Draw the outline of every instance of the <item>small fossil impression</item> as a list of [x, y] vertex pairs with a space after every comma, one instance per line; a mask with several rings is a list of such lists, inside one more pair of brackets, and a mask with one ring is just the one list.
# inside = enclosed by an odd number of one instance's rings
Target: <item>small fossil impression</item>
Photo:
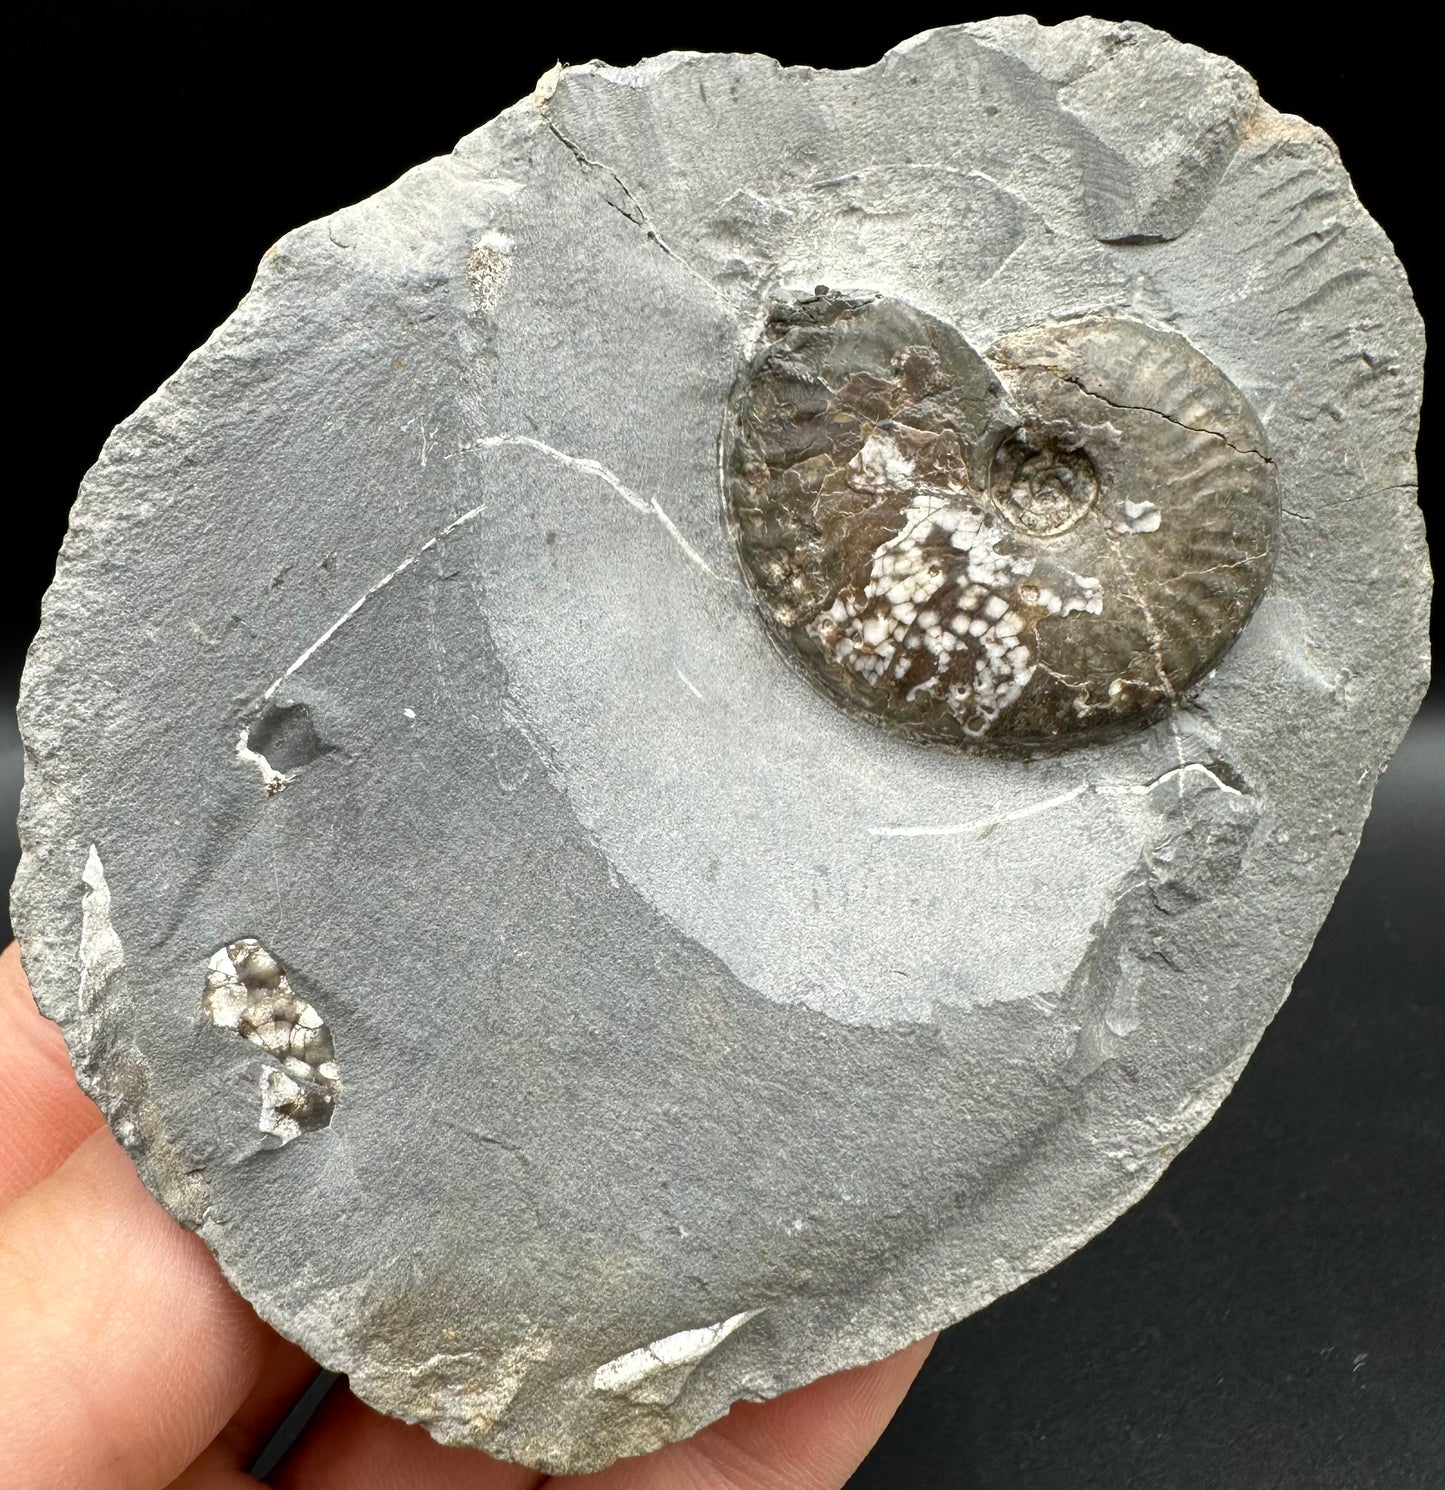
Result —
[[810, 680], [843, 706], [929, 743], [1015, 751], [1067, 746], [1157, 721], [1220, 661], [1254, 608], [1272, 571], [1278, 520], [1278, 487], [1258, 421], [1230, 379], [1181, 336], [1123, 315], [1102, 313], [1015, 331], [981, 357], [954, 328], [895, 298], [820, 289], [772, 306], [761, 342], [733, 393], [725, 431], [724, 476], [730, 530], [768, 627]]
[[306, 1130], [327, 1126], [342, 1090], [331, 1033], [314, 1007], [291, 989], [284, 967], [257, 939], [246, 937], [220, 948], [210, 960], [201, 1002], [215, 1026], [234, 1030], [279, 1063], [265, 1065], [260, 1076], [261, 1109], [260, 1130], [275, 1136], [283, 1146]]

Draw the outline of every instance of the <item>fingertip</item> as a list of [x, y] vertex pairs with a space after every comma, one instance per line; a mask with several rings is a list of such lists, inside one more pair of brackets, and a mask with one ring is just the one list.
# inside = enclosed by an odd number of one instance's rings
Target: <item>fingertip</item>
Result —
[[535, 1490], [546, 1478], [539, 1472], [493, 1459], [478, 1450], [439, 1444], [421, 1427], [390, 1418], [361, 1402], [344, 1383], [338, 1383], [293, 1451], [283, 1461], [270, 1481], [279, 1490], [408, 1490], [417, 1485], [432, 1490]]
[[[117, 1490], [166, 1483], [192, 1461], [220, 1430], [253, 1385], [270, 1332], [227, 1284], [199, 1238], [182, 1230], [151, 1196], [107, 1130], [86, 1138], [62, 1165], [0, 1214], [0, 1316], [6, 1320], [7, 1348], [0, 1355], [0, 1399], [7, 1402], [11, 1433], [0, 1425], [0, 1458], [21, 1471], [21, 1483], [113, 1486]], [[45, 1423], [45, 1433], [22, 1432], [19, 1425]]]
[[[772, 1477], [755, 1479], [769, 1490], [838, 1490], [867, 1455], [898, 1409], [932, 1348], [937, 1335], [930, 1335], [879, 1361], [820, 1378], [799, 1389], [763, 1403], [741, 1403], [694, 1440], [703, 1457], [719, 1472], [713, 1481], [701, 1481], [703, 1490], [755, 1483], [745, 1475], [752, 1467], [767, 1468]], [[735, 1475], [740, 1466], [745, 1473], [739, 1481]]]
[[727, 1415], [694, 1435], [644, 1458], [626, 1460], [594, 1475], [559, 1477], [547, 1482], [548, 1490], [730, 1490], [840, 1490], [888, 1424], [924, 1362], [937, 1336], [931, 1335], [880, 1361], [827, 1376], [765, 1402], [738, 1402]]
[[77, 1085], [61, 1030], [38, 1011], [20, 961], [18, 944], [13, 942], [0, 953], [0, 1051], [3, 1055], [3, 1077], [0, 1081], [0, 1207], [17, 1198], [54, 1171], [104, 1119]]

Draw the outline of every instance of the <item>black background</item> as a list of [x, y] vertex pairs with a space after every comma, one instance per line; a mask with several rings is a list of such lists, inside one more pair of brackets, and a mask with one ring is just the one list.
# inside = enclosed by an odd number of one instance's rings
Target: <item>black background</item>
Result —
[[[1397, 765], [1384, 779], [1357, 863], [1289, 1001], [1220, 1114], [1142, 1203], [1070, 1261], [947, 1333], [893, 1428], [854, 1481], [856, 1490], [1228, 1487], [1438, 1487], [1445, 1483], [1445, 1239], [1441, 988], [1445, 951], [1445, 698], [1438, 686]], [[260, 255], [287, 229], [371, 194], [516, 100], [554, 60], [628, 62], [667, 49], [764, 51], [792, 64], [859, 66], [913, 32], [990, 12], [923, 7], [866, 24], [778, 6], [637, 21], [600, 6], [575, 19], [454, 2], [391, 8], [176, 1], [33, 7], [19, 15], [11, 180], [22, 206], [11, 231], [10, 364], [22, 392], [9, 429], [12, 475], [0, 553], [0, 802], [0, 821], [13, 817], [13, 691], [77, 483], [111, 427], [155, 388], [244, 295]], [[1143, 20], [1242, 63], [1274, 106], [1317, 122], [1335, 138], [1361, 198], [1395, 243], [1428, 319], [1433, 303], [1425, 239], [1438, 195], [1432, 46], [1400, 19], [1330, 24], [1321, 10], [1137, 5], [1104, 15]], [[1428, 518], [1435, 460], [1428, 403], [1420, 469]], [[0, 832], [0, 889], [13, 871], [14, 839]], [[1034, 8], [1044, 22], [1073, 12]]]

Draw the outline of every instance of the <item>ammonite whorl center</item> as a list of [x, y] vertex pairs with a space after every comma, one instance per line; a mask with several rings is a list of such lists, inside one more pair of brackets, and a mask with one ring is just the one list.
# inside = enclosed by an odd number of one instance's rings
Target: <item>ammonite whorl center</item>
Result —
[[1026, 430], [1009, 436], [999, 445], [992, 463], [989, 493], [1000, 515], [1014, 526], [1034, 536], [1053, 537], [1067, 531], [1088, 514], [1099, 494], [1098, 472], [1087, 452], [1078, 447], [1068, 448], [1051, 439], [1031, 439]]
[[1180, 335], [1110, 312], [1014, 331], [982, 357], [949, 325], [892, 297], [822, 291], [773, 305], [762, 339], [733, 394], [725, 434], [726, 503], [741, 562], [771, 632], [812, 682], [842, 705], [929, 743], [1024, 751], [1099, 739], [1158, 719], [1220, 661], [1252, 611], [1272, 571], [1278, 516], [1277, 484], [1258, 421], [1230, 379]]

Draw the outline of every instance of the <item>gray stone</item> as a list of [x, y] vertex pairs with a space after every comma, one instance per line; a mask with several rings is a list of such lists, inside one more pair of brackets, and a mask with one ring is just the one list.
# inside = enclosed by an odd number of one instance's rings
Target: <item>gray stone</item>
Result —
[[[110, 440], [83, 487], [24, 683], [24, 859], [13, 902], [27, 967], [44, 1009], [66, 1027], [79, 1074], [159, 1198], [202, 1237], [256, 1309], [375, 1404], [450, 1439], [549, 1469], [589, 1469], [692, 1432], [728, 1407], [876, 1357], [979, 1307], [1070, 1253], [1143, 1193], [1221, 1101], [1298, 970], [1354, 851], [1376, 782], [1425, 688], [1428, 575], [1412, 462], [1423, 341], [1402, 271], [1319, 130], [1269, 109], [1237, 66], [1138, 26], [1010, 19], [927, 33], [852, 74], [783, 68], [763, 57], [671, 54], [629, 69], [577, 66], [378, 196], [285, 237], [235, 314]], [[839, 710], [777, 654], [731, 544], [718, 465], [725, 412], [772, 304], [822, 283], [898, 298], [985, 349], [1019, 329], [1107, 313], [1178, 334], [1237, 389], [1266, 437], [1281, 500], [1273, 572], [1232, 649], [1158, 723], [1033, 761], [926, 748]]]

